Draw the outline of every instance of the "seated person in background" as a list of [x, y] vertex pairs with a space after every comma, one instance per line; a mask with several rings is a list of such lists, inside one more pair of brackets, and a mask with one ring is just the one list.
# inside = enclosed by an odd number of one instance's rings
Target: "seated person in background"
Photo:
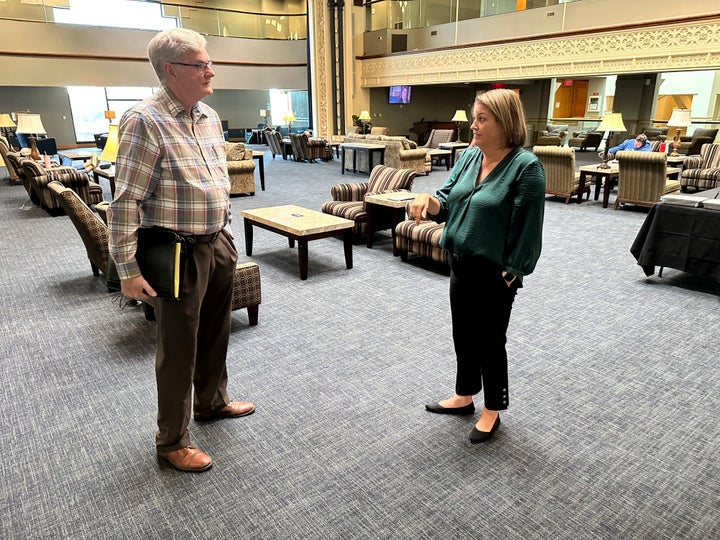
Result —
[[[619, 151], [645, 151], [647, 152], [651, 150], [651, 145], [647, 140], [647, 136], [644, 134], [639, 134], [633, 139], [628, 139], [616, 146], [609, 149], [608, 152], [607, 159], [610, 160], [614, 159], [615, 154]], [[604, 152], [599, 152], [598, 156], [602, 158], [604, 157]]]

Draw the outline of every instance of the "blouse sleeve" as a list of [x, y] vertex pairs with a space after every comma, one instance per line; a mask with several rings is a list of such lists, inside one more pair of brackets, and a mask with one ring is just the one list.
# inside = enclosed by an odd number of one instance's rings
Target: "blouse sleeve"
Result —
[[542, 244], [542, 233], [545, 199], [545, 177], [544, 170], [539, 161], [535, 159], [529, 163], [521, 170], [515, 183], [516, 189], [507, 240], [505, 248], [504, 265], [506, 271], [519, 276], [523, 276], [532, 273], [539, 258]]
[[[440, 204], [440, 211], [432, 217], [439, 223], [446, 222], [448, 211], [448, 203], [447, 201], [449, 193], [460, 178], [462, 173], [465, 171], [470, 154], [473, 153], [473, 149], [469, 148], [463, 152], [451, 171], [444, 185], [436, 191], [435, 196]], [[479, 151], [476, 147], [475, 151]]]

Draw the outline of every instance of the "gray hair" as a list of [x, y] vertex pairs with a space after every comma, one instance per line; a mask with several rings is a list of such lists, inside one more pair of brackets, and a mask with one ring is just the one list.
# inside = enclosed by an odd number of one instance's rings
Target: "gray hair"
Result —
[[151, 39], [147, 47], [148, 57], [161, 83], [165, 78], [164, 69], [164, 64], [177, 61], [188, 52], [195, 52], [206, 48], [207, 42], [204, 36], [195, 31], [182, 28], [173, 28], [161, 32]]

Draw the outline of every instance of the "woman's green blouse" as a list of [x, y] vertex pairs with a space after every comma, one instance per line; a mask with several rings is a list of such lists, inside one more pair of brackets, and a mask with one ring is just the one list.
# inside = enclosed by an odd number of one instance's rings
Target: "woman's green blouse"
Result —
[[541, 252], [545, 194], [545, 176], [543, 167], [535, 155], [519, 147], [512, 150], [490, 173], [479, 185], [475, 184], [480, 172], [483, 151], [476, 147], [470, 147], [463, 152], [444, 185], [435, 193], [440, 205], [440, 211], [436, 217], [439, 222], [446, 221], [440, 244], [445, 249], [460, 256], [482, 256], [502, 266], [504, 270], [518, 276], [528, 275], [533, 271]]

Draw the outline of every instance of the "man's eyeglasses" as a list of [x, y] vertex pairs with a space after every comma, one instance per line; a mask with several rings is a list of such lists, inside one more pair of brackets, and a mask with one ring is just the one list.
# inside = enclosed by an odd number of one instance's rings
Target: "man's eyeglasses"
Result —
[[181, 65], [190, 67], [194, 67], [199, 72], [203, 72], [207, 70], [213, 68], [213, 63], [211, 60], [206, 62], [204, 61], [200, 61], [196, 63], [171, 62], [169, 63], [176, 65]]

